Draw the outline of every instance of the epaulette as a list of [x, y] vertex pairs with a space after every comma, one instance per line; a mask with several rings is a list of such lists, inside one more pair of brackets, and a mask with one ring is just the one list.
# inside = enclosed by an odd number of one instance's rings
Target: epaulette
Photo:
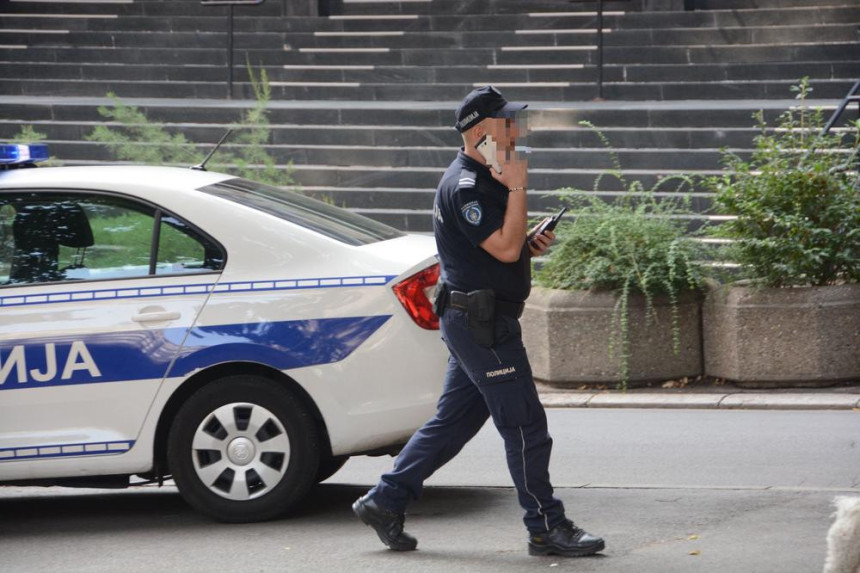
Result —
[[474, 188], [476, 185], [477, 172], [465, 168], [461, 170], [459, 179], [458, 184], [458, 189], [463, 189]]

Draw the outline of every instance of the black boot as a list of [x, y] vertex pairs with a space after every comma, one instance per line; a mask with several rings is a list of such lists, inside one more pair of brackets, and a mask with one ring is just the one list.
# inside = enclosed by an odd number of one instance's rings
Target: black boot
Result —
[[353, 512], [367, 525], [371, 526], [376, 532], [382, 542], [391, 549], [397, 551], [410, 551], [416, 549], [417, 545], [416, 539], [403, 531], [404, 515], [380, 508], [367, 494], [354, 502], [352, 506]]
[[558, 555], [568, 557], [578, 557], [591, 555], [603, 550], [605, 546], [604, 539], [592, 535], [577, 527], [570, 520], [566, 520], [559, 525], [544, 533], [530, 533], [528, 549], [530, 555]]

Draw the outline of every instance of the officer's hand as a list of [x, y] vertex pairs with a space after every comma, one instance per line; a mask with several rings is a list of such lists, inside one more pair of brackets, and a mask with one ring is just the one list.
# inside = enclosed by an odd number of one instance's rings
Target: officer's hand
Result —
[[555, 239], [555, 235], [553, 231], [546, 231], [543, 233], [535, 236], [532, 241], [528, 243], [529, 249], [533, 257], [542, 256], [548, 249], [554, 240]]
[[500, 175], [494, 170], [490, 170], [493, 177], [509, 189], [518, 188], [526, 189], [528, 176], [527, 172], [528, 166], [528, 160], [516, 152], [511, 152], [507, 158], [505, 152], [500, 149], [497, 156], [499, 160], [502, 168], [502, 174]]

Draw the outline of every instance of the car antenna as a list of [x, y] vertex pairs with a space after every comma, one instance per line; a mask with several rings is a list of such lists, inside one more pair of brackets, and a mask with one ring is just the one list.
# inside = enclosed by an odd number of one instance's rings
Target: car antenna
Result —
[[227, 130], [215, 146], [205, 158], [198, 164], [191, 167], [191, 169], [195, 170], [206, 171], [206, 164], [218, 150], [220, 147], [232, 132], [232, 129], [227, 129]]

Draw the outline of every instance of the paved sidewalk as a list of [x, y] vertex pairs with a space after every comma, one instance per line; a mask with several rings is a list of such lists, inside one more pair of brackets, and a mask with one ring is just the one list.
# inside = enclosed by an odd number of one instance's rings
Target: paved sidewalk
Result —
[[634, 388], [627, 391], [596, 389], [561, 389], [542, 383], [537, 383], [542, 402], [545, 407], [565, 408], [580, 407], [603, 408], [664, 408], [803, 410], [856, 410], [860, 413], [860, 381], [849, 385], [842, 385], [829, 388], [806, 389], [802, 388], [755, 390], [744, 389], [728, 384], [719, 385], [698, 383], [682, 388], [664, 388], [660, 386], [645, 388]]

